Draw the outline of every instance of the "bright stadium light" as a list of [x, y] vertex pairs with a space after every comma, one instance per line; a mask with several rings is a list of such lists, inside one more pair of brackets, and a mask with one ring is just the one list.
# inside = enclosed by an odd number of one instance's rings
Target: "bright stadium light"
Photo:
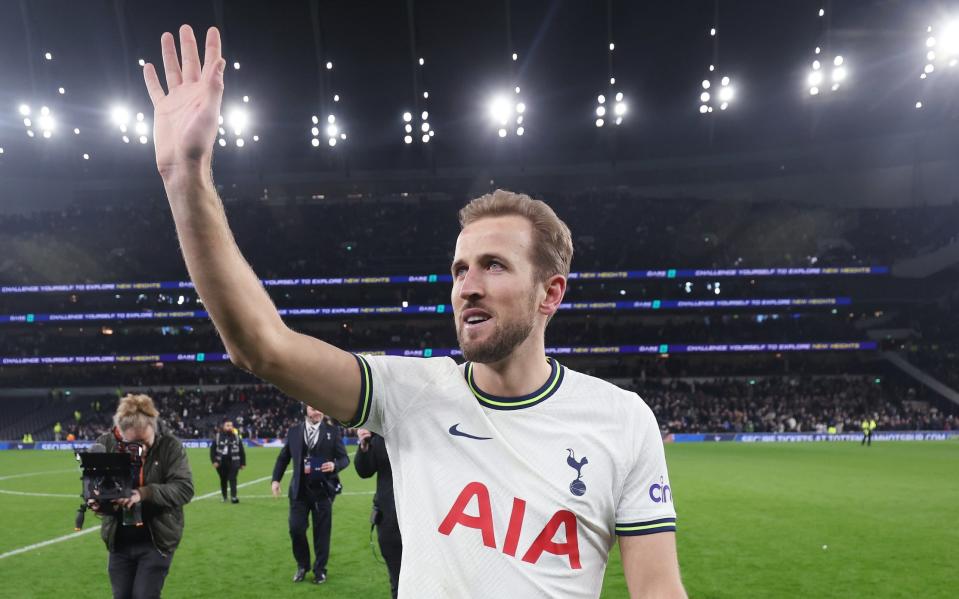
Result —
[[241, 135], [242, 131], [246, 129], [249, 121], [249, 115], [244, 109], [238, 108], [234, 108], [228, 113], [227, 122], [229, 128], [233, 129], [236, 135]]
[[[504, 125], [508, 123], [512, 114], [513, 109], [511, 103], [504, 96], [497, 96], [490, 102], [490, 113], [494, 121], [500, 125]], [[505, 134], [500, 136], [505, 138]]]
[[413, 141], [411, 136], [410, 135], [406, 135], [405, 137], [404, 135], [404, 142], [407, 144], [411, 144], [412, 142]]
[[84, 153], [82, 156], [83, 159], [85, 160], [89, 160], [90, 158], [90, 154], [88, 153]]
[[31, 109], [29, 105], [25, 104], [21, 104], [18, 109], [21, 116], [30, 116], [31, 112]]
[[403, 117], [403, 121], [407, 123], [409, 123], [412, 119], [412, 114], [409, 112], [404, 112]]
[[111, 111], [111, 119], [114, 124], [120, 128], [123, 133], [125, 130], [130, 121], [130, 113], [125, 107], [119, 106], [115, 106]]
[[44, 58], [49, 61], [53, 59], [53, 57], [52, 53], [48, 52], [47, 51], [44, 55]]

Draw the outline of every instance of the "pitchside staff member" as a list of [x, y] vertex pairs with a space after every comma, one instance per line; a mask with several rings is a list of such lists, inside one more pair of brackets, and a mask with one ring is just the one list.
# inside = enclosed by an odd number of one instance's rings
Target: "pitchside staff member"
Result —
[[[97, 439], [109, 453], [116, 451], [117, 440], [144, 444], [143, 468], [139, 485], [130, 498], [115, 500], [116, 505], [128, 509], [142, 502], [142, 527], [122, 524], [122, 513], [102, 516], [101, 536], [109, 551], [109, 573], [114, 599], [141, 599], [159, 597], [175, 551], [182, 537], [184, 520], [182, 506], [189, 502], [194, 494], [191, 469], [182, 443], [164, 430], [152, 399], [145, 395], [128, 395], [121, 399], [114, 417], [115, 429]], [[98, 513], [99, 505], [91, 501], [91, 508]]]
[[377, 528], [378, 543], [389, 573], [392, 597], [396, 599], [397, 595], [402, 553], [402, 544], [394, 497], [392, 471], [384, 438], [364, 429], [357, 429], [359, 445], [354, 461], [354, 465], [360, 477], [367, 478], [377, 475], [376, 492], [373, 499], [374, 521]]
[[217, 432], [213, 443], [210, 448], [210, 458], [219, 475], [223, 502], [227, 501], [227, 483], [229, 483], [231, 502], [235, 504], [239, 502], [237, 495], [237, 476], [240, 469], [245, 468], [246, 464], [245, 450], [241, 439], [231, 420], [225, 419]]
[[339, 428], [330, 421], [319, 411], [307, 405], [305, 421], [290, 428], [284, 445], [276, 461], [272, 478], [272, 493], [278, 498], [280, 491], [280, 482], [288, 465], [293, 462], [293, 474], [289, 487], [289, 529], [294, 557], [297, 563], [297, 569], [292, 582], [302, 582], [310, 565], [310, 550], [306, 535], [306, 531], [309, 525], [308, 518], [312, 515], [315, 560], [313, 564], [314, 583], [319, 584], [326, 582], [332, 519], [332, 505], [339, 486], [337, 473], [349, 466], [349, 461]]

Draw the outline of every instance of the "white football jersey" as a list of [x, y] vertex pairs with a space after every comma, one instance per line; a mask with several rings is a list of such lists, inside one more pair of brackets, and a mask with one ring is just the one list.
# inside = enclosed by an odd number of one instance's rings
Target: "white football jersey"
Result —
[[617, 535], [641, 535], [675, 530], [675, 515], [660, 431], [652, 411], [638, 396], [599, 379], [567, 369], [551, 358], [552, 374], [542, 388], [527, 396], [512, 398], [491, 396], [475, 386], [471, 364], [457, 365], [451, 358], [413, 358], [357, 355], [363, 380], [359, 410], [353, 424], [381, 433], [385, 440], [392, 467], [396, 506], [404, 546], [399, 591], [400, 598], [553, 597], [596, 598], [600, 594], [608, 555]]

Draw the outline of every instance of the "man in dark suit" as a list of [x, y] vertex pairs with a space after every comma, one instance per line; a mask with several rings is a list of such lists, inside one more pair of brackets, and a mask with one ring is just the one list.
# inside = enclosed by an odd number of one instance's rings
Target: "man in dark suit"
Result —
[[302, 582], [310, 565], [310, 550], [306, 535], [309, 515], [312, 514], [315, 560], [313, 564], [314, 583], [320, 584], [326, 581], [326, 566], [328, 561], [332, 519], [332, 504], [339, 487], [336, 473], [348, 467], [349, 461], [339, 428], [325, 417], [321, 412], [307, 405], [305, 421], [290, 428], [284, 445], [276, 461], [272, 478], [272, 494], [278, 498], [280, 491], [280, 482], [288, 465], [292, 462], [293, 475], [289, 487], [289, 529], [294, 557], [297, 563], [297, 570], [293, 582]]
[[359, 476], [365, 479], [377, 475], [376, 492], [373, 499], [374, 515], [373, 520], [377, 528], [378, 543], [389, 572], [392, 598], [396, 599], [397, 595], [402, 553], [402, 542], [396, 513], [391, 466], [383, 437], [364, 429], [357, 429], [359, 447], [354, 460], [354, 465]]

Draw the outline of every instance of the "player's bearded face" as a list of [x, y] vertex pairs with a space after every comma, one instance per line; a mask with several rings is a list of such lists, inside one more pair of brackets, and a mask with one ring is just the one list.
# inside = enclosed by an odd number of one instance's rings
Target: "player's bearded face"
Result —
[[[496, 312], [490, 320], [491, 327], [485, 331], [478, 331], [474, 333], [462, 319], [456, 319], [456, 329], [459, 346], [466, 360], [478, 363], [496, 363], [506, 358], [529, 337], [533, 330], [535, 322], [535, 296], [530, 288], [527, 302], [512, 306], [507, 310]], [[485, 309], [481, 301], [477, 307]]]
[[459, 345], [467, 360], [480, 363], [492, 363], [501, 361], [509, 356], [531, 336], [537, 323], [537, 304], [539, 291], [535, 279], [531, 248], [533, 244], [532, 226], [524, 218], [516, 216], [482, 218], [465, 227], [458, 238], [453, 267], [454, 282], [451, 297], [454, 310], [454, 320]]

